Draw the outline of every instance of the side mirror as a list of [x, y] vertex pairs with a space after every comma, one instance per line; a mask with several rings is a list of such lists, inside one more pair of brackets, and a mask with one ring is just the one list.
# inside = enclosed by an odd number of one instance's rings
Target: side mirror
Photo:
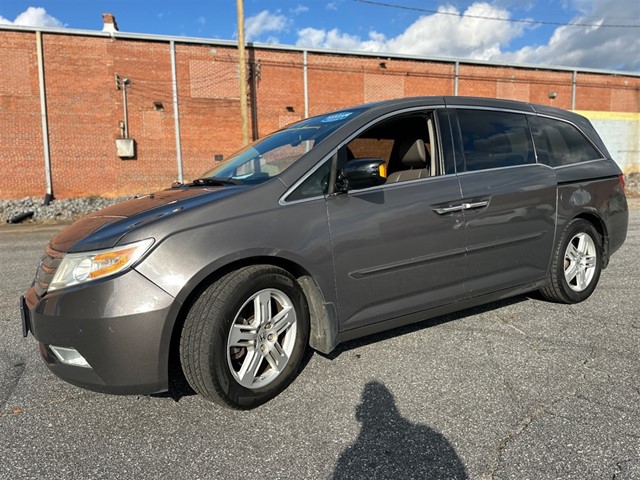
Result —
[[338, 173], [336, 184], [336, 190], [343, 193], [348, 191], [367, 188], [384, 184], [386, 181], [386, 165], [385, 160], [378, 158], [366, 158], [362, 159], [357, 159], [349, 161]]

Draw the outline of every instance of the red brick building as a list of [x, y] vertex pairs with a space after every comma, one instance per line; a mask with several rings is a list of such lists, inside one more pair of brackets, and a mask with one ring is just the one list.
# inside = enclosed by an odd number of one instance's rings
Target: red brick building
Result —
[[[45, 195], [49, 179], [56, 197], [132, 194], [164, 188], [179, 178], [180, 169], [187, 180], [209, 170], [218, 155], [225, 157], [241, 147], [241, 127], [238, 86], [238, 52], [234, 42], [109, 32], [27, 28], [1, 25], [0, 30], [0, 161], [4, 171], [0, 179], [0, 199]], [[406, 96], [431, 95], [464, 95], [509, 98], [582, 111], [623, 112], [635, 119], [640, 113], [640, 74], [504, 65], [448, 59], [427, 59], [394, 55], [348, 53], [273, 46], [249, 45], [249, 106], [252, 135], [257, 138], [301, 118], [351, 105]], [[123, 136], [126, 103], [128, 136], [136, 141], [135, 158], [119, 158], [115, 140]]]

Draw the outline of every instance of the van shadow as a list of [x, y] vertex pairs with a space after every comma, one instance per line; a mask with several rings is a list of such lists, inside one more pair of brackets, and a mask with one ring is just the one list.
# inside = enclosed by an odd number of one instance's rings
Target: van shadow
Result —
[[427, 328], [443, 324], [470, 316], [477, 315], [512, 305], [532, 299], [538, 299], [533, 292], [527, 294], [508, 298], [450, 313], [409, 324], [401, 327], [396, 327], [339, 344], [331, 353], [327, 354], [320, 353], [320, 355], [331, 360], [338, 358], [341, 354], [350, 350], [419, 331]]
[[454, 448], [442, 434], [424, 425], [413, 423], [402, 417], [397, 409], [393, 395], [382, 383], [372, 381], [367, 384], [362, 393], [361, 402], [356, 409], [356, 419], [362, 424], [360, 434], [354, 443], [345, 449], [339, 457], [332, 480], [358, 479], [468, 479], [466, 469]]

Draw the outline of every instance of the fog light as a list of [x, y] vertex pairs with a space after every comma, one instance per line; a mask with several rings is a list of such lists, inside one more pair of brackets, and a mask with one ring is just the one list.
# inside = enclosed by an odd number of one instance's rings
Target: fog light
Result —
[[76, 350], [72, 348], [52, 346], [51, 344], [50, 348], [58, 359], [64, 364], [87, 368], [91, 368], [89, 364], [81, 354]]

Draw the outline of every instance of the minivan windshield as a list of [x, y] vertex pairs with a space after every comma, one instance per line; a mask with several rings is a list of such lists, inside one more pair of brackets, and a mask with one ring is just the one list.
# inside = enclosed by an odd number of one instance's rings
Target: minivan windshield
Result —
[[312, 149], [339, 127], [365, 110], [361, 108], [336, 112], [303, 120], [267, 136], [249, 145], [230, 157], [224, 162], [204, 174], [201, 180], [210, 179], [238, 184], [256, 184], [261, 183], [282, 172], [290, 166], [303, 155]]

